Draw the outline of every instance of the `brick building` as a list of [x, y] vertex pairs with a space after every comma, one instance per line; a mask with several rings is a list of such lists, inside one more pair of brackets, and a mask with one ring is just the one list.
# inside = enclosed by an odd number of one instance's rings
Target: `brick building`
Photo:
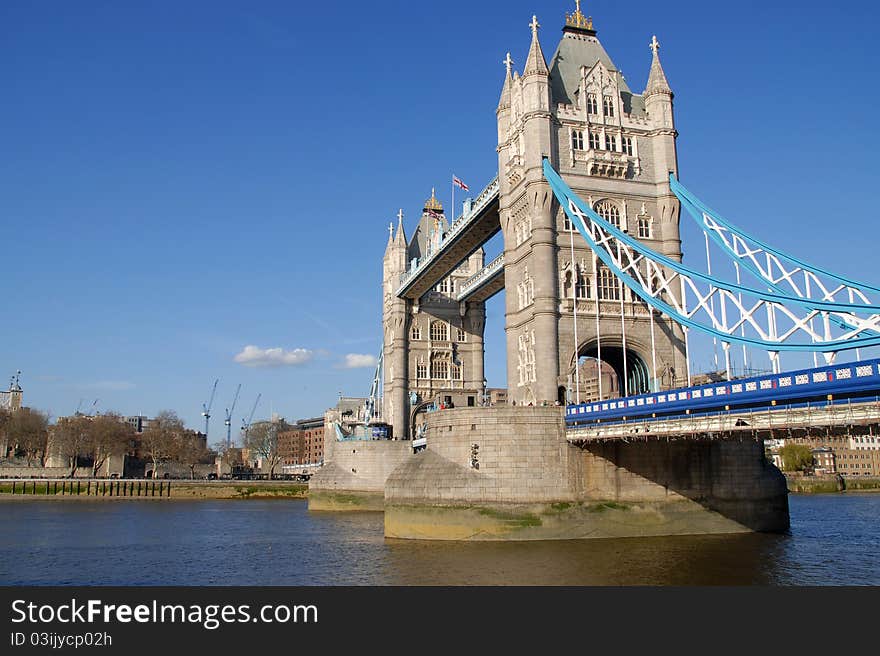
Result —
[[324, 417], [299, 420], [292, 429], [278, 434], [279, 449], [282, 471], [289, 472], [305, 467], [314, 467], [323, 464], [324, 452]]

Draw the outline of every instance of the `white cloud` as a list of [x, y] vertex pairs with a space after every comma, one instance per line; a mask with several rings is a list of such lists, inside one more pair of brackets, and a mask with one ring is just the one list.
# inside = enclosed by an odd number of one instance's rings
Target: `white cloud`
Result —
[[378, 361], [376, 357], [372, 355], [352, 354], [346, 354], [341, 368], [349, 369], [368, 368], [375, 367]]
[[234, 361], [247, 367], [270, 367], [297, 366], [305, 364], [312, 360], [314, 353], [310, 350], [298, 348], [286, 351], [281, 348], [273, 348], [265, 349], [252, 345], [248, 345], [238, 354], [234, 357]]

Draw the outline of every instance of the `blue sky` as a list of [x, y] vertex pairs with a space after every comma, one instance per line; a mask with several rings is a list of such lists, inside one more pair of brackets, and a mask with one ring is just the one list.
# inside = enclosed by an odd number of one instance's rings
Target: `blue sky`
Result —
[[[478, 192], [497, 170], [495, 114], [508, 49], [521, 69], [529, 44], [531, 15], [537, 13], [548, 59], [558, 41], [568, 0], [422, 3], [378, 2], [24, 2], [5, 0], [0, 6], [0, 76], [5, 86], [0, 111], [0, 248], [3, 276], [0, 376], [21, 368], [27, 403], [60, 417], [99, 398], [98, 409], [149, 414], [173, 408], [195, 429], [215, 378], [220, 378], [210, 438], [220, 438], [223, 411], [241, 382], [237, 425], [261, 392], [257, 418], [275, 411], [291, 419], [320, 415], [339, 395], [364, 396], [372, 379], [369, 357], [381, 347], [381, 261], [390, 222], [402, 206], [410, 233], [432, 185], [448, 206], [453, 172]], [[691, 1], [670, 3], [597, 1], [584, 3], [607, 50], [634, 90], [644, 89], [650, 63], [649, 38], [658, 35], [665, 72], [675, 92], [681, 181], [734, 222], [805, 259], [877, 284], [876, 193], [880, 137], [876, 128], [877, 10], [871, 3], [740, 2], [733, 6]], [[487, 371], [490, 385], [504, 387], [503, 306], [498, 298], [489, 304]], [[281, 350], [263, 358], [281, 366], [247, 366], [234, 358], [248, 346]], [[685, 259], [701, 251], [685, 230]]]

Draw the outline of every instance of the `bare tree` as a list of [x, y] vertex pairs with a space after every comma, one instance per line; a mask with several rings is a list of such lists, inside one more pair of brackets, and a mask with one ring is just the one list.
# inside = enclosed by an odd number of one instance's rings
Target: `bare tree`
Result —
[[283, 421], [278, 422], [262, 422], [252, 425], [247, 433], [245, 446], [253, 452], [260, 456], [263, 462], [262, 466], [264, 470], [268, 465], [269, 479], [273, 478], [275, 469], [281, 460], [281, 454], [279, 450], [278, 433], [290, 430], [291, 426]]
[[179, 437], [186, 430], [182, 420], [172, 411], [161, 411], [150, 423], [142, 435], [141, 442], [143, 450], [152, 463], [152, 478], [156, 477], [159, 465], [174, 459], [179, 445]]
[[69, 477], [74, 477], [78, 468], [78, 461], [80, 456], [85, 454], [91, 426], [91, 418], [79, 415], [72, 417], [66, 417], [59, 419], [52, 431], [51, 442], [51, 449], [67, 460], [70, 471]]
[[17, 447], [17, 450], [25, 455], [29, 466], [35, 460], [39, 460], [40, 464], [44, 467], [47, 455], [48, 429], [48, 415], [40, 411], [27, 408], [21, 408], [12, 414], [7, 427], [7, 432], [10, 442]]
[[11, 418], [11, 412], [10, 412], [0, 407], [0, 443], [3, 447], [3, 451], [0, 454], [0, 458], [4, 458], [7, 456], [8, 444], [8, 435], [7, 428]]
[[176, 456], [178, 461], [190, 467], [191, 479], [195, 478], [194, 471], [196, 466], [203, 463], [212, 453], [207, 447], [205, 443], [194, 430], [187, 430], [180, 435]]
[[132, 429], [117, 412], [107, 412], [92, 419], [86, 443], [86, 449], [92, 460], [92, 476], [97, 477], [99, 471], [110, 457], [123, 454], [129, 445], [129, 441], [133, 435]]

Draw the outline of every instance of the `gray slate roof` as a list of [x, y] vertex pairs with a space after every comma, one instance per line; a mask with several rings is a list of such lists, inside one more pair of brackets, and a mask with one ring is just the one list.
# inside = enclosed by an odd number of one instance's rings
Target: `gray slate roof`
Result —
[[[590, 68], [600, 61], [609, 71], [620, 72], [597, 38], [565, 31], [549, 66], [553, 103], [575, 104], [575, 100], [580, 78], [580, 67], [585, 66]], [[644, 102], [643, 97], [632, 93], [621, 74], [619, 81], [625, 112], [637, 115], [645, 115]]]

